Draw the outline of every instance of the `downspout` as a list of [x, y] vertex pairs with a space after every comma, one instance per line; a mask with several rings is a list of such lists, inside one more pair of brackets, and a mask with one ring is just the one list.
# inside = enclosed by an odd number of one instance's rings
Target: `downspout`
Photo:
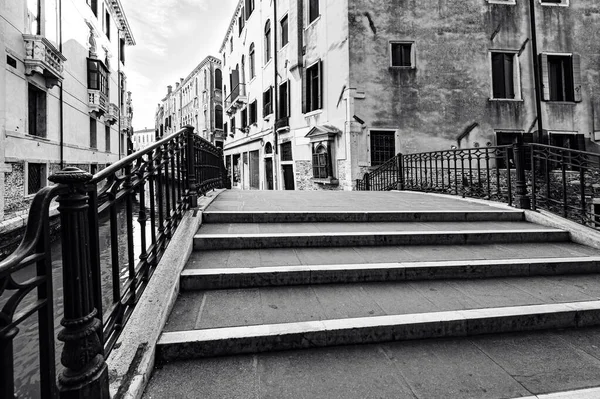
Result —
[[540, 69], [538, 53], [535, 7], [535, 0], [529, 0], [530, 8], [530, 18], [532, 41], [532, 53], [535, 83], [536, 108], [537, 114], [538, 135], [537, 140], [538, 143], [542, 143], [544, 134], [543, 133], [542, 103], [542, 98], [541, 90], [542, 84], [540, 74]]
[[[60, 168], [61, 170], [65, 167], [64, 162], [64, 96], [63, 84], [61, 81], [60, 85], [59, 98], [59, 116], [60, 120], [59, 124], [60, 128], [60, 136], [59, 140], [60, 152]], [[63, 49], [62, 19], [62, 0], [59, 0], [58, 4], [59, 20], [59, 51], [62, 55]]]
[[277, 165], [278, 143], [277, 123], [278, 119], [278, 100], [277, 102], [278, 86], [277, 82], [278, 80], [278, 60], [277, 53], [278, 55], [277, 42], [278, 44], [277, 35], [277, 0], [273, 0], [273, 11], [274, 15], [273, 22], [273, 35], [274, 39], [273, 52], [274, 76], [273, 101], [274, 107], [274, 115], [273, 128], [274, 138], [273, 161], [273, 184], [274, 190], [277, 190], [277, 185], [278, 181], [277, 177], [279, 173], [279, 169]]
[[[122, 98], [122, 89], [121, 85], [122, 81], [121, 74], [121, 60], [122, 56], [121, 41], [121, 34], [122, 30], [118, 29], [118, 54], [117, 64], [118, 70], [117, 80], [118, 94], [119, 113], [118, 118], [118, 133], [117, 137], [119, 150], [119, 159], [121, 159], [122, 153], [125, 153], [124, 149], [120, 147], [122, 147], [123, 140], [121, 138], [121, 121], [124, 110]], [[127, 143], [127, 140], [124, 142]]]

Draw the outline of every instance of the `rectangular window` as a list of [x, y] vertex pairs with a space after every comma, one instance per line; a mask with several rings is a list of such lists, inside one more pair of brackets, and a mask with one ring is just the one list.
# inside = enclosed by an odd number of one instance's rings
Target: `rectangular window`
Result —
[[27, 33], [35, 35], [40, 35], [41, 33], [40, 17], [41, 9], [40, 0], [27, 0], [27, 9], [28, 29]]
[[240, 125], [241, 123], [241, 128], [246, 128], [248, 124], [248, 111], [246, 107], [245, 109], [241, 111], [241, 120]]
[[244, 8], [242, 7], [240, 14], [238, 17], [238, 23], [239, 31], [239, 35], [241, 35], [244, 27], [245, 25], [245, 17]]
[[108, 9], [105, 13], [105, 33], [108, 39], [110, 40], [111, 36], [111, 25], [110, 27], [111, 17], [109, 12]]
[[42, 137], [46, 137], [46, 116], [47, 112], [46, 107], [46, 101], [47, 95], [44, 91], [29, 83], [28, 88], [28, 122], [29, 126], [28, 133], [33, 136]]
[[570, 56], [554, 55], [547, 55], [547, 72], [549, 91], [549, 101], [575, 101], [574, 93], [573, 68], [572, 58]]
[[224, 125], [223, 129], [225, 133], [228, 133], [228, 124], [226, 123], [224, 123], [223, 127]]
[[395, 156], [395, 132], [387, 131], [371, 131], [370, 134], [371, 166], [379, 166]]
[[269, 86], [269, 89], [263, 93], [263, 117], [265, 117], [270, 114], [273, 113], [272, 98], [272, 92], [273, 88]]
[[254, 124], [257, 123], [257, 99], [250, 104], [249, 121], [250, 124]]
[[320, 14], [319, 9], [319, 0], [309, 0], [309, 9], [308, 14], [309, 20], [309, 24], [311, 23], [318, 18]]
[[281, 161], [293, 161], [292, 150], [292, 145], [291, 141], [287, 141], [289, 142], [282, 143], [280, 146], [281, 152]]
[[306, 69], [304, 83], [305, 96], [303, 96], [304, 100], [304, 111], [305, 113], [317, 110], [322, 108], [322, 83], [321, 78], [322, 62], [320, 61]]
[[98, 90], [102, 92], [107, 98], [109, 94], [108, 74], [108, 70], [102, 61], [96, 59], [92, 59], [88, 58], [88, 88], [94, 90]]
[[316, 178], [327, 178], [331, 175], [329, 172], [329, 165], [328, 154], [326, 148], [322, 145], [317, 145], [319, 146], [313, 149], [312, 159], [313, 177]]
[[540, 1], [542, 5], [568, 5], [568, 0], [542, 0]]
[[92, 118], [90, 118], [90, 148], [95, 149], [97, 149], [97, 123], [96, 119]]
[[106, 152], [110, 152], [111, 150], [111, 131], [110, 126], [105, 126], [105, 140]]
[[248, 19], [252, 13], [255, 7], [255, 0], [245, 0], [246, 19]]
[[27, 163], [27, 195], [31, 195], [36, 193], [42, 188], [46, 186], [46, 165], [41, 163]]
[[123, 65], [125, 65], [125, 46], [126, 44], [125, 39], [121, 38], [120, 41], [119, 54], [120, 60]]
[[234, 117], [230, 119], [231, 131], [234, 135], [236, 132], [236, 126], [235, 117]]
[[278, 99], [279, 103], [279, 118], [289, 117], [289, 98], [290, 100], [289, 93], [289, 82], [286, 81], [279, 86], [279, 95]]
[[86, 0], [88, 5], [92, 10], [95, 16], [97, 17], [98, 13], [98, 7], [97, 0]]
[[492, 94], [494, 99], [515, 99], [515, 68], [516, 54], [512, 53], [507, 53], [491, 52], [492, 74]]
[[281, 39], [280, 44], [280, 48], [284, 47], [288, 42], [289, 41], [288, 34], [288, 16], [286, 15], [280, 22]]
[[407, 42], [390, 42], [391, 56], [391, 67], [413, 67], [413, 56], [412, 52], [413, 48], [413, 43]]

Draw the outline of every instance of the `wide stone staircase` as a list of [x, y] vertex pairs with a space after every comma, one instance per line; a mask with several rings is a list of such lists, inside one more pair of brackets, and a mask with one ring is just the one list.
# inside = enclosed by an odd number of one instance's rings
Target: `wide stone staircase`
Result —
[[202, 225], [194, 239], [194, 251], [180, 279], [181, 292], [157, 346], [157, 367], [144, 396], [150, 398], [500, 398], [524, 397], [600, 386], [600, 295], [600, 251], [571, 242], [567, 231], [526, 222], [522, 211], [474, 204], [463, 209], [398, 211], [264, 210], [221, 211], [209, 209], [202, 214]]

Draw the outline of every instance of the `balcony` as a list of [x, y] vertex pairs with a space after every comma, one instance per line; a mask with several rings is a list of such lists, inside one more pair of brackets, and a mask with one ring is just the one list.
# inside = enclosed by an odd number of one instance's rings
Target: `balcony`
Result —
[[110, 103], [108, 110], [108, 112], [105, 117], [105, 120], [111, 125], [113, 125], [118, 122], [119, 118], [120, 111], [117, 105], [113, 103]]
[[46, 87], [51, 88], [63, 80], [63, 65], [66, 59], [44, 36], [23, 34], [23, 39], [25, 43], [26, 54], [24, 59], [25, 69], [25, 74], [30, 75], [37, 73], [43, 76], [46, 82]]
[[234, 87], [230, 94], [225, 100], [224, 104], [226, 113], [229, 115], [233, 115], [239, 109], [244, 105], [247, 104], [247, 100], [246, 89], [245, 84], [239, 84]]
[[104, 115], [108, 110], [108, 100], [106, 95], [99, 90], [88, 89], [88, 103], [89, 113], [93, 114], [97, 117]]

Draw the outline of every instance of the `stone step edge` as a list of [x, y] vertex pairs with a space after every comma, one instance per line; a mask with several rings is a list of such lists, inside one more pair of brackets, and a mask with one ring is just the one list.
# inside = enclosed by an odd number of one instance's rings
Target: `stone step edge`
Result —
[[596, 399], [600, 398], [600, 387], [594, 387], [590, 388], [579, 389], [567, 391], [556, 392], [541, 394], [531, 396], [516, 398], [512, 399]]
[[486, 230], [429, 231], [349, 232], [286, 233], [254, 233], [207, 234], [197, 233], [194, 237], [194, 249], [224, 249], [279, 248], [288, 247], [365, 246], [396, 245], [453, 245], [510, 242], [560, 242], [569, 241], [569, 234], [566, 230], [551, 228], [540, 228], [542, 229]]
[[462, 261], [427, 261], [382, 263], [282, 266], [247, 268], [184, 269], [181, 274], [181, 288], [183, 291], [295, 285], [343, 283], [395, 281], [508, 277], [520, 277], [554, 275], [596, 273], [600, 271], [600, 256], [586, 256], [582, 257], [474, 260]]
[[596, 326], [600, 324], [600, 301], [587, 301], [550, 304], [492, 308], [381, 316], [234, 327], [187, 331], [163, 332], [157, 343], [157, 360], [164, 361], [274, 351], [313, 348], [332, 346], [447, 337], [459, 337], [485, 334]]
[[441, 210], [437, 211], [365, 211], [361, 212], [355, 211], [208, 211], [203, 213], [203, 223], [270, 223], [293, 222], [379, 222], [444, 221], [520, 221], [524, 220], [524, 212], [520, 210], [457, 210], [453, 211]]

